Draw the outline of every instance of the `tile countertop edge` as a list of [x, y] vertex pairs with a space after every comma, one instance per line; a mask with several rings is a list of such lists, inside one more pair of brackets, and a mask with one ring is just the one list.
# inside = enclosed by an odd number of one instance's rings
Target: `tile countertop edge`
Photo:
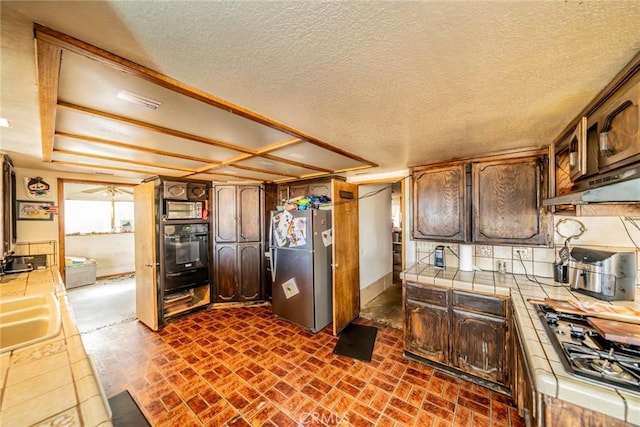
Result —
[[[95, 427], [112, 427], [111, 412], [97, 373], [83, 344], [75, 322], [64, 284], [57, 269], [53, 266], [47, 269], [0, 277], [0, 298], [11, 298], [47, 292], [53, 292], [59, 300], [62, 326], [60, 333], [52, 338], [2, 354], [1, 378], [6, 379], [1, 385], [0, 416], [3, 420], [13, 420], [20, 424], [44, 424]], [[47, 370], [40, 374], [25, 374], [24, 366], [52, 364], [53, 369]], [[57, 373], [55, 380], [58, 386], [43, 395], [40, 386], [34, 388], [33, 384], [50, 384], [54, 379], [48, 377]], [[60, 391], [68, 388], [72, 395], [64, 399], [54, 398]], [[65, 374], [62, 378], [60, 372]]]
[[531, 298], [560, 297], [564, 296], [582, 299], [582, 295], [571, 293], [567, 286], [557, 286], [552, 279], [540, 279], [540, 283], [531, 282], [523, 276], [506, 274], [494, 279], [493, 289], [487, 282], [488, 272], [484, 272], [477, 284], [469, 281], [471, 272], [455, 272], [451, 268], [439, 278], [439, 271], [422, 264], [416, 264], [408, 268], [409, 274], [400, 273], [400, 278], [404, 280], [422, 282], [426, 284], [458, 289], [471, 290], [499, 295], [510, 295], [513, 302], [513, 314], [516, 326], [522, 338], [526, 358], [533, 375], [536, 391], [584, 408], [599, 412], [634, 425], [640, 425], [640, 394], [594, 383], [574, 376], [566, 371], [560, 360], [560, 356], [549, 341], [543, 326], [532, 304], [526, 301]]

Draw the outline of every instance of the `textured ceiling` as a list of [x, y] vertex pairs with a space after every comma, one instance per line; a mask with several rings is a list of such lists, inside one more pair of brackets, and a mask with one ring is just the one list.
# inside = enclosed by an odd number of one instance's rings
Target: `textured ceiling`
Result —
[[612, 2], [589, 1], [435, 2], [204, 1], [200, 2], [20, 2], [2, 1], [2, 114], [17, 125], [2, 131], [1, 149], [40, 156], [31, 20], [95, 45], [209, 93], [276, 120], [381, 165], [370, 172], [397, 170], [414, 165], [508, 149], [546, 146], [640, 49], [640, 1]]

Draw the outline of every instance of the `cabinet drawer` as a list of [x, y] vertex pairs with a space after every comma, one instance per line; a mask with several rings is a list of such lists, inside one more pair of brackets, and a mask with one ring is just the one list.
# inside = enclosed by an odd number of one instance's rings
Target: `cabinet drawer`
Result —
[[497, 316], [506, 317], [506, 300], [502, 298], [488, 295], [478, 294], [454, 290], [453, 293], [453, 306], [474, 311], [493, 315]]
[[441, 306], [448, 306], [448, 290], [444, 288], [439, 288], [428, 286], [426, 286], [408, 282], [406, 285], [406, 298], [418, 301], [430, 303]]

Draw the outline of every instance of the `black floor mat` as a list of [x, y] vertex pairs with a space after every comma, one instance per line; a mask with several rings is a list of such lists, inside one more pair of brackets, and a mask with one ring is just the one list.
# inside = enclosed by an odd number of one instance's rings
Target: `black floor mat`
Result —
[[375, 342], [377, 332], [377, 328], [369, 326], [354, 324], [350, 324], [342, 331], [333, 352], [334, 354], [346, 356], [356, 359], [366, 361], [371, 361], [372, 354]]
[[131, 396], [127, 390], [126, 390], [108, 399], [112, 412], [112, 422], [114, 427], [150, 427], [150, 425]]

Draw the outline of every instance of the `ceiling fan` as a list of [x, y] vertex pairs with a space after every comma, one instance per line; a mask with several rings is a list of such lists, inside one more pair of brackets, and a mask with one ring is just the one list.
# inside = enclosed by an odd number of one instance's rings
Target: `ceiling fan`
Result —
[[134, 193], [129, 190], [123, 188], [110, 185], [105, 185], [107, 186], [102, 186], [80, 191], [83, 193], [91, 194], [101, 192], [103, 192], [105, 197], [112, 199], [116, 198], [125, 194], [130, 195]]

